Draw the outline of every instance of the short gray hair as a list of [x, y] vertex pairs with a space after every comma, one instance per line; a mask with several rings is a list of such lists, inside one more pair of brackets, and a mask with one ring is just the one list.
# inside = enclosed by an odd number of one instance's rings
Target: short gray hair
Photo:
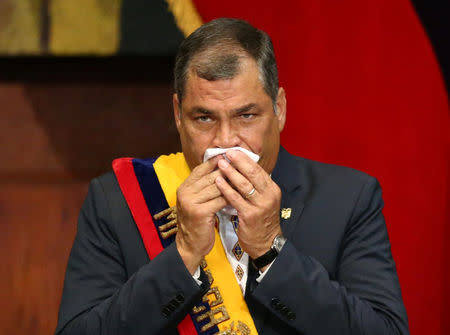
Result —
[[241, 71], [241, 58], [249, 56], [256, 61], [264, 89], [271, 99], [275, 108], [278, 91], [278, 72], [272, 42], [269, 36], [264, 32], [257, 29], [244, 20], [227, 18], [219, 18], [203, 25], [196, 30], [183, 41], [178, 50], [175, 61], [174, 76], [174, 87], [181, 104], [190, 68], [194, 70], [198, 76], [207, 80], [216, 80], [233, 78]]

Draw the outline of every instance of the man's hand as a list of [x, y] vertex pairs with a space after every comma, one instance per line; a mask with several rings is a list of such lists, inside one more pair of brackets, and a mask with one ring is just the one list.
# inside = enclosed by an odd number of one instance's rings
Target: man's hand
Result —
[[281, 233], [279, 218], [281, 198], [281, 191], [279, 187], [261, 167], [240, 151], [231, 150], [226, 153], [231, 162], [231, 165], [224, 159], [219, 160], [218, 165], [223, 174], [233, 186], [233, 187], [221, 176], [217, 176], [216, 181], [217, 186], [227, 201], [238, 211], [239, 223], [237, 234], [240, 244], [243, 249], [250, 257], [254, 259], [266, 253], [270, 248], [274, 238]]
[[214, 244], [214, 235], [215, 213], [227, 205], [227, 203], [215, 183], [216, 178], [222, 174], [220, 170], [214, 170], [217, 166], [218, 156], [194, 168], [189, 176], [181, 186], [177, 189], [177, 211], [178, 231], [176, 237], [176, 243], [178, 251], [191, 274], [194, 274], [202, 259], [212, 248]]

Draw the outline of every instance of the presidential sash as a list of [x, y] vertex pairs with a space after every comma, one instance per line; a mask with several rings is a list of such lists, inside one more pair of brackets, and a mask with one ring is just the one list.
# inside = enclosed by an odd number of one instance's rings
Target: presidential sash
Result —
[[[113, 161], [113, 169], [123, 194], [141, 235], [146, 250], [150, 259], [154, 258], [165, 248], [175, 241], [175, 236], [177, 231], [176, 212], [176, 190], [189, 175], [190, 171], [182, 153], [177, 153], [155, 159], [145, 159], [121, 158]], [[215, 243], [210, 253], [206, 255], [201, 265], [209, 280], [211, 287], [201, 300], [177, 327], [178, 333], [182, 335], [242, 335], [257, 335], [256, 329], [221, 242], [221, 239], [216, 229], [215, 234]]]

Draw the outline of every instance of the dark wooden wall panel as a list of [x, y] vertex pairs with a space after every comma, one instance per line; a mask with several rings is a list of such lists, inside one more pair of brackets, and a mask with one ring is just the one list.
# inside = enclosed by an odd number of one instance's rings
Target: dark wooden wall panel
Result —
[[172, 118], [170, 62], [141, 60], [122, 60], [72, 59], [62, 63], [58, 59], [0, 60], [0, 261], [2, 272], [0, 279], [1, 294], [0, 334], [30, 335], [52, 334], [55, 329], [65, 267], [76, 230], [76, 220], [90, 179], [108, 170], [113, 159], [122, 156], [146, 157], [179, 150], [178, 137]]
[[0, 212], [1, 232], [0, 237], [1, 253], [1, 261], [6, 270], [1, 277], [1, 285], [3, 293], [2, 301], [4, 305], [0, 314], [0, 334], [51, 334], [55, 329], [58, 305], [61, 293], [65, 266], [76, 229], [76, 218], [87, 188], [85, 183], [51, 184], [38, 184], [30, 183], [22, 184], [15, 183], [0, 185]]
[[43, 84], [0, 85], [0, 105], [2, 109], [2, 126], [0, 138], [2, 145], [2, 163], [0, 169], [1, 174], [21, 175], [25, 173], [61, 175], [84, 179], [109, 168], [111, 159], [115, 157], [134, 155], [145, 156], [178, 150], [176, 127], [172, 121], [171, 100], [171, 87], [167, 85], [150, 84], [144, 85], [87, 83]]
[[26, 175], [34, 175], [62, 173], [64, 171], [64, 167], [49, 142], [49, 136], [42, 127], [37, 122], [31, 101], [27, 98], [27, 94], [25, 86], [17, 83], [10, 84], [0, 83], [0, 151], [0, 175], [3, 180], [14, 177], [23, 177]]

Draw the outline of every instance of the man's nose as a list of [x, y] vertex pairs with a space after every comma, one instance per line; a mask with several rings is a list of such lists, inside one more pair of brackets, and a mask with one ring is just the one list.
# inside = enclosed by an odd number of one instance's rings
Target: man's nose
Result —
[[240, 144], [238, 133], [238, 131], [228, 122], [221, 122], [221, 123], [218, 128], [216, 134], [214, 141], [214, 145], [217, 147], [226, 148], [230, 147], [239, 146]]

